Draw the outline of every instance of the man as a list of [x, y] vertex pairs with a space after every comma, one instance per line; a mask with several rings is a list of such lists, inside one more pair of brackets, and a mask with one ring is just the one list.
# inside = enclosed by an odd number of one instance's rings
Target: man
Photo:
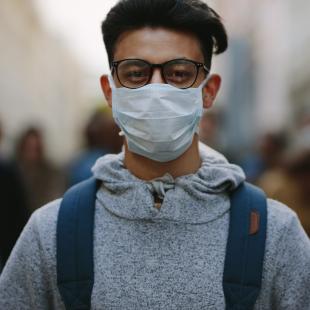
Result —
[[[224, 260], [228, 233], [230, 204], [229, 193], [244, 181], [244, 174], [240, 168], [227, 162], [220, 154], [199, 145], [196, 132], [203, 107], [207, 109], [212, 106], [221, 82], [220, 76], [210, 73], [212, 51], [219, 53], [225, 51], [227, 44], [226, 33], [218, 15], [200, 0], [123, 0], [111, 9], [102, 27], [104, 39], [111, 65], [111, 76], [102, 76], [101, 83], [104, 94], [113, 111], [114, 117], [126, 138], [124, 152], [118, 155], [108, 155], [98, 160], [93, 169], [94, 176], [103, 182], [97, 193], [95, 213], [94, 244], [94, 284], [91, 301], [92, 309], [226, 309], [222, 285]], [[0, 280], [0, 309], [65, 309], [56, 282], [56, 225], [60, 201], [58, 200], [35, 212], [17, 244]], [[268, 222], [262, 288], [254, 309], [310, 309], [310, 299], [308, 289], [310, 282], [310, 244], [295, 214], [286, 207], [274, 201], [268, 201]]]

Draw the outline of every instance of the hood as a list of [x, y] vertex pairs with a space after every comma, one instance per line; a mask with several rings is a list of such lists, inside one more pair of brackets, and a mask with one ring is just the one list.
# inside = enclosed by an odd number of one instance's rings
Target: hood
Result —
[[[229, 192], [235, 189], [241, 183], [246, 179], [241, 168], [228, 162], [223, 155], [208, 147], [200, 142], [199, 147], [202, 164], [198, 171], [195, 173], [178, 177], [174, 179], [171, 175], [167, 174], [162, 177], [149, 181], [139, 179], [132, 174], [123, 166], [124, 152], [116, 155], [109, 154], [98, 159], [92, 170], [95, 178], [104, 182], [97, 194], [99, 204], [110, 212], [119, 217], [131, 220], [169, 221], [196, 224], [206, 223], [216, 219], [228, 211], [230, 206], [229, 199]], [[155, 207], [153, 198], [155, 193], [163, 199], [163, 203], [159, 209]]]

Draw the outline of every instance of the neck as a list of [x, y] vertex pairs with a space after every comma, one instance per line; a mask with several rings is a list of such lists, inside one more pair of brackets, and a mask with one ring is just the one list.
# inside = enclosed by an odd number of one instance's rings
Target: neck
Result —
[[127, 143], [125, 143], [125, 156], [124, 163], [127, 169], [134, 175], [139, 178], [143, 180], [151, 180], [162, 176], [168, 172], [173, 178], [194, 173], [199, 169], [201, 165], [201, 161], [199, 153], [198, 142], [198, 137], [199, 136], [195, 135], [192, 143], [188, 150], [184, 153], [178, 158], [174, 160], [164, 163], [155, 161], [134, 153], [128, 149]]

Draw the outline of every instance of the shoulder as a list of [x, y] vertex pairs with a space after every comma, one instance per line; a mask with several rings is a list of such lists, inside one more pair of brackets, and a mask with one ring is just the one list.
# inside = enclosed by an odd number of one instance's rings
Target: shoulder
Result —
[[267, 211], [268, 215], [267, 220], [267, 246], [278, 248], [282, 246], [283, 247], [293, 247], [295, 242], [302, 243], [309, 243], [309, 239], [306, 234], [296, 213], [291, 209], [289, 207], [278, 201], [270, 199], [268, 199], [268, 206]]
[[294, 227], [302, 229], [300, 222], [296, 213], [291, 209], [287, 206], [280, 202], [272, 199], [268, 199], [267, 202], [268, 210], [268, 219], [267, 233], [270, 234], [272, 233], [274, 237], [280, 238], [286, 232]]
[[[58, 213], [61, 202], [61, 199], [58, 199], [51, 202], [36, 210], [32, 215], [27, 226], [28, 226], [28, 229], [32, 230], [36, 233], [36, 238], [39, 239], [39, 243], [41, 244], [43, 249], [47, 249], [47, 251], [54, 249], [56, 240], [56, 232]], [[51, 254], [53, 253], [48, 253]]]
[[44, 229], [45, 226], [49, 226], [52, 224], [56, 224], [59, 209], [62, 199], [58, 199], [53, 201], [52, 201], [38, 209], [32, 214], [33, 221], [35, 221], [38, 226], [39, 229]]
[[294, 256], [297, 262], [299, 261], [301, 265], [306, 261], [310, 262], [310, 241], [303, 228], [298, 217], [295, 212], [285, 205], [277, 201], [268, 198], [267, 236], [266, 243], [266, 259], [267, 269], [273, 269], [274, 265], [281, 269], [285, 265], [289, 265], [288, 262]]

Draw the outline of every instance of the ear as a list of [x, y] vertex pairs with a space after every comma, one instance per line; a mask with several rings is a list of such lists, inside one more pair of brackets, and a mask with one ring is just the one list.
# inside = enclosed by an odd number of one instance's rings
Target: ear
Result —
[[203, 88], [203, 107], [206, 109], [208, 109], [212, 107], [216, 97], [221, 85], [221, 78], [220, 76], [216, 74], [211, 74], [207, 81], [207, 82]]
[[101, 86], [102, 90], [110, 108], [112, 107], [112, 91], [109, 83], [108, 76], [109, 75], [102, 75], [100, 79]]

